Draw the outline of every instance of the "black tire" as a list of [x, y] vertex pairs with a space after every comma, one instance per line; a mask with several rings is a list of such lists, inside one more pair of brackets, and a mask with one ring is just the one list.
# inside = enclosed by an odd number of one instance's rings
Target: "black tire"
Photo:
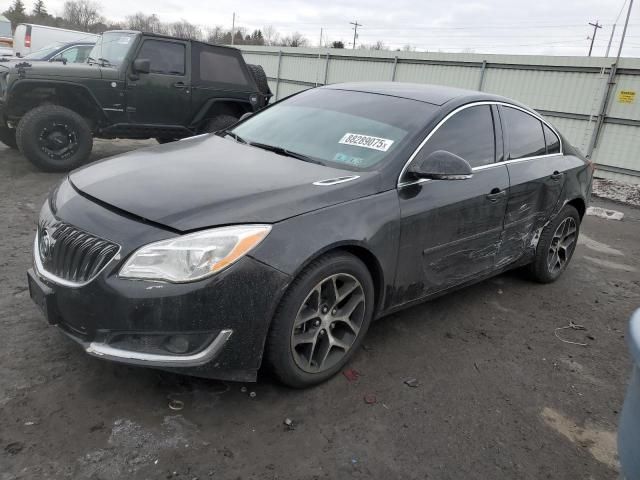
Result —
[[18, 148], [16, 141], [16, 129], [11, 129], [7, 127], [0, 127], [0, 142], [1, 142], [8, 147], [14, 149]]
[[[579, 234], [580, 224], [580, 216], [576, 208], [570, 205], [566, 205], [553, 220], [543, 229], [536, 249], [536, 253], [533, 261], [529, 266], [529, 273], [533, 280], [542, 283], [551, 283], [558, 279], [567, 267], [575, 251]], [[562, 225], [563, 230], [567, 226], [567, 237], [558, 239], [558, 231]], [[575, 228], [575, 232], [571, 235], [572, 224]], [[559, 247], [570, 242], [568, 247]]]
[[238, 118], [234, 116], [225, 114], [220, 114], [213, 118], [208, 120], [205, 126], [204, 131], [208, 133], [213, 133], [225, 129], [238, 122]]
[[83, 117], [68, 108], [56, 105], [45, 105], [35, 108], [26, 113], [20, 121], [16, 130], [16, 136], [17, 144], [22, 154], [41, 170], [49, 172], [63, 172], [76, 168], [88, 160], [92, 150], [93, 142], [91, 128]]
[[266, 96], [271, 96], [272, 94], [269, 86], [267, 77], [265, 72], [262, 66], [253, 64], [246, 64], [253, 77], [256, 83], [257, 88], [260, 93]]
[[[325, 381], [341, 370], [357, 350], [365, 335], [372, 319], [374, 307], [374, 285], [367, 267], [356, 257], [345, 252], [326, 254], [309, 264], [294, 280], [283, 297], [274, 316], [267, 340], [265, 356], [268, 365], [278, 380], [289, 387], [298, 388], [305, 388]], [[303, 370], [294, 360], [293, 334], [296, 319], [308, 297], [320, 283], [336, 275], [345, 275], [356, 279], [360, 284], [364, 298], [361, 303], [363, 311], [359, 330], [347, 351], [324, 371], [310, 372]], [[313, 328], [321, 329], [316, 324]]]

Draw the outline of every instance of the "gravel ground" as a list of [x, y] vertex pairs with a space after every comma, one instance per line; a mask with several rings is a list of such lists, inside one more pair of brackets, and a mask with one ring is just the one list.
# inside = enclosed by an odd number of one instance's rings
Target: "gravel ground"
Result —
[[[631, 365], [624, 340], [627, 318], [640, 304], [640, 210], [597, 200], [596, 204], [625, 212], [622, 222], [587, 216], [573, 263], [559, 281], [551, 285], [533, 284], [514, 271], [381, 320], [373, 325], [362, 349], [350, 366], [361, 375], [354, 381], [341, 374], [319, 387], [304, 391], [287, 390], [263, 374], [258, 383], [246, 385], [203, 380], [113, 364], [89, 357], [54, 328], [47, 326], [28, 295], [24, 271], [29, 267], [34, 226], [40, 203], [61, 175], [39, 173], [15, 152], [0, 146], [0, 214], [3, 235], [0, 252], [0, 479], [228, 479], [408, 478], [467, 479], [512, 478], [600, 479], [617, 478], [615, 430]], [[95, 159], [141, 146], [145, 142], [96, 142]], [[586, 331], [558, 330], [559, 337], [588, 345], [565, 344], [553, 332], [571, 321], [586, 326]], [[182, 400], [184, 409], [175, 411], [168, 407], [171, 400]], [[403, 381], [416, 377], [418, 385], [412, 388]]]

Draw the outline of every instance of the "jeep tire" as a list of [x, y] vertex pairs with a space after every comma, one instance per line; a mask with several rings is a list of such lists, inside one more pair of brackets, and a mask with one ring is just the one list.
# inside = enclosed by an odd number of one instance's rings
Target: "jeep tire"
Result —
[[16, 140], [18, 147], [24, 156], [40, 169], [47, 172], [63, 172], [76, 168], [89, 159], [93, 144], [92, 132], [88, 122], [80, 115], [70, 109], [57, 105], [49, 104], [34, 108], [26, 113], [19, 122], [16, 131]]

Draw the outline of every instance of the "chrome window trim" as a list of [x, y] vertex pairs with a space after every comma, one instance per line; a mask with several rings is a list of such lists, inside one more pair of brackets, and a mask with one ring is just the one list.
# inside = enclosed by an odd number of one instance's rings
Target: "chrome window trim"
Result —
[[424, 183], [430, 179], [421, 179], [413, 181], [401, 181], [412, 161], [419, 152], [444, 123], [459, 112], [471, 107], [485, 105], [498, 105], [519, 110], [535, 118], [544, 124], [558, 137], [560, 145], [560, 153], [532, 156], [492, 163], [473, 168], [473, 170], [501, 165], [539, 158], [562, 155], [564, 151], [562, 139], [557, 130], [538, 114], [525, 109], [516, 105], [501, 101], [476, 101], [458, 107], [444, 117], [429, 133], [411, 155], [403, 167], [398, 178], [397, 184], [397, 188]]
[[34, 241], [34, 252], [33, 250], [35, 272], [41, 277], [54, 283], [71, 288], [77, 288], [85, 286], [95, 280], [112, 262], [120, 260], [120, 256], [121, 246], [116, 244], [118, 249], [110, 261], [105, 264], [92, 278], [84, 282], [75, 282], [64, 279], [47, 271], [44, 267], [40, 258], [38, 240], [38, 234], [36, 233]]
[[194, 367], [203, 365], [213, 360], [222, 350], [224, 346], [231, 336], [234, 331], [230, 329], [223, 329], [219, 333], [206, 348], [197, 353], [190, 355], [170, 355], [146, 353], [116, 348], [101, 342], [91, 342], [85, 349], [86, 353], [95, 357], [132, 364], [161, 367]]

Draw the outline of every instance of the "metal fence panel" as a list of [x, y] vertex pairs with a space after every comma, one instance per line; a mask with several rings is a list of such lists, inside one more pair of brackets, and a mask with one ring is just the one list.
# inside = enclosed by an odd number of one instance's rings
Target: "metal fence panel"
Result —
[[[271, 89], [280, 99], [310, 87], [327, 83], [358, 81], [397, 81], [438, 84], [470, 89], [477, 89], [505, 96], [524, 103], [540, 111], [564, 134], [571, 143], [585, 153], [588, 151], [608, 86], [609, 74], [614, 59], [593, 57], [575, 57], [429, 53], [273, 47], [240, 46], [247, 62], [261, 64], [269, 77]], [[598, 174], [640, 183], [640, 59], [622, 58], [606, 106], [604, 121], [592, 157], [598, 163]]]

